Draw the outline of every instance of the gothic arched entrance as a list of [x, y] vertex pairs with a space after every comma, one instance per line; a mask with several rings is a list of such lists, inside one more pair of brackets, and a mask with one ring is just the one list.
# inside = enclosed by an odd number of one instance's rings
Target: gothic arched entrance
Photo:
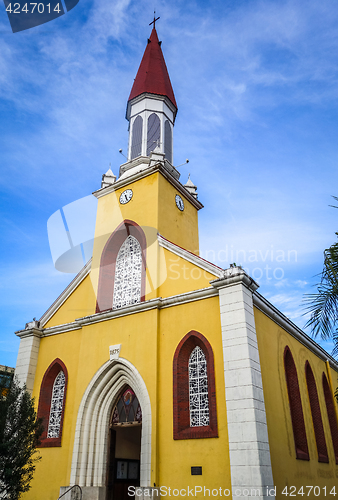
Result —
[[107, 479], [109, 475], [107, 469], [107, 458], [110, 454], [110, 444], [107, 439], [115, 408], [121, 395], [129, 388], [136, 396], [142, 409], [142, 423], [139, 427], [141, 436], [141, 458], [139, 477], [139, 483], [141, 487], [150, 487], [151, 469], [151, 407], [147, 388], [141, 376], [135, 367], [127, 359], [120, 358], [115, 361], [107, 361], [96, 373], [91, 380], [82, 398], [78, 411], [74, 443], [72, 464], [70, 480], [71, 485], [78, 484], [91, 499], [107, 498]]
[[141, 445], [142, 413], [140, 404], [136, 395], [130, 386], [126, 386], [120, 394], [113, 409], [110, 420], [109, 431], [109, 440], [107, 470], [107, 500], [126, 500], [134, 497], [128, 491], [129, 486], [140, 486], [140, 461]]

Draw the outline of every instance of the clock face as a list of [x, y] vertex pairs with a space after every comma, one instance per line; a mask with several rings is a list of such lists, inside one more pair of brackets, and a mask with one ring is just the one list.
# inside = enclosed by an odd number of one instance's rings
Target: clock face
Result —
[[125, 204], [129, 202], [132, 198], [133, 194], [133, 191], [130, 189], [126, 189], [128, 190], [123, 191], [120, 196], [119, 200], [121, 204]]
[[184, 203], [182, 199], [179, 195], [176, 195], [175, 198], [176, 205], [180, 211], [183, 211], [184, 209]]

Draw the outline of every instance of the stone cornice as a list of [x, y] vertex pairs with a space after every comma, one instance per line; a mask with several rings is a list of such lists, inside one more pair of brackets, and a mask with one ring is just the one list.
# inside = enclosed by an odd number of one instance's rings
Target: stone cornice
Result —
[[328, 361], [331, 367], [337, 371], [338, 371], [338, 362], [331, 356], [327, 352], [296, 325], [259, 293], [255, 292], [253, 295], [253, 303], [255, 307], [261, 311], [277, 324], [300, 342], [311, 351], [324, 361]]
[[176, 107], [170, 100], [167, 96], [165, 96], [157, 94], [153, 94], [145, 92], [135, 97], [129, 101], [128, 100], [126, 111], [126, 118], [129, 122], [133, 115], [130, 114], [131, 109], [132, 105], [133, 105], [145, 99], [152, 99], [156, 101], [161, 101], [165, 102], [165, 103], [172, 112], [174, 116], [174, 123], [176, 116], [177, 112], [177, 108]]
[[42, 328], [61, 306], [65, 301], [71, 294], [79, 285], [85, 278], [89, 273], [91, 268], [92, 258], [87, 263], [76, 276], [72, 281], [59, 296], [42, 316], [39, 321]]
[[28, 329], [17, 331], [14, 333], [21, 339], [34, 336], [37, 337], [42, 337], [43, 335], [43, 333], [41, 329], [35, 328], [30, 328], [32, 329]]
[[80, 327], [95, 323], [109, 320], [115, 318], [133, 314], [146, 311], [153, 309], [160, 308], [161, 298], [156, 298], [146, 301], [142, 302], [121, 308], [102, 312], [92, 315], [81, 318], [75, 320]]
[[187, 261], [188, 261], [202, 269], [220, 278], [224, 276], [224, 270], [200, 257], [169, 241], [159, 234], [158, 235], [158, 242], [160, 246], [164, 248]]
[[128, 315], [140, 313], [155, 309], [160, 309], [180, 305], [186, 303], [213, 297], [218, 295], [218, 291], [211, 287], [181, 294], [165, 298], [156, 298], [128, 306], [115, 310], [111, 310], [76, 319], [74, 322], [60, 325], [48, 328], [42, 330], [42, 335], [43, 337], [67, 332], [79, 329], [85, 326], [122, 317]]
[[218, 291], [211, 287], [201, 289], [169, 297], [161, 299], [161, 308], [165, 308], [183, 304], [212, 297], [218, 296]]
[[238, 283], [241, 283], [252, 292], [255, 292], [259, 286], [244, 270], [239, 267], [233, 267], [223, 271], [223, 276], [216, 280], [211, 281], [210, 284], [214, 287], [218, 289], [228, 287]]

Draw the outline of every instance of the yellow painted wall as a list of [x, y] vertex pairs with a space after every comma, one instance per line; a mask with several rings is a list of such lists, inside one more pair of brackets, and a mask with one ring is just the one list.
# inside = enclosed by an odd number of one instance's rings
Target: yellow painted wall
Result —
[[[159, 413], [159, 484], [169, 487], [181, 489], [186, 487], [205, 486], [212, 489], [217, 487], [230, 488], [230, 469], [228, 439], [225, 398], [224, 370], [218, 297], [215, 297], [161, 310], [160, 316], [159, 397], [160, 402]], [[173, 440], [173, 357], [177, 346], [182, 339], [190, 330], [196, 330], [205, 336], [211, 344], [214, 356], [218, 431], [219, 438], [179, 440]], [[202, 466], [202, 476], [191, 476], [191, 466]], [[203, 494], [198, 496], [203, 499]]]
[[89, 274], [80, 284], [50, 319], [43, 327], [46, 328], [72, 322], [76, 319], [85, 316], [90, 315], [95, 313], [96, 303], [96, 296], [95, 296], [90, 276]]
[[191, 263], [171, 252], [163, 248], [163, 253], [161, 257], [165, 264], [160, 266], [166, 270], [166, 278], [160, 286], [159, 291], [159, 297], [169, 297], [174, 295], [205, 288], [210, 287], [210, 281], [216, 279], [216, 276]]
[[[121, 357], [126, 358], [135, 366], [140, 373], [147, 387], [152, 407], [156, 407], [156, 364], [151, 360], [156, 360], [157, 342], [157, 309], [88, 326], [76, 331], [46, 337], [41, 339], [38, 361], [33, 393], [37, 405], [42, 378], [50, 363], [58, 356], [65, 364], [68, 371], [68, 382], [62, 439], [62, 446], [58, 448], [40, 448], [42, 459], [36, 470], [33, 489], [23, 497], [33, 500], [47, 499], [57, 500], [60, 486], [69, 485], [74, 438], [77, 414], [82, 397], [90, 381], [96, 372], [109, 358], [109, 346], [121, 343]], [[154, 410], [152, 420], [154, 430], [156, 427], [156, 413]], [[156, 432], [151, 439], [156, 443]], [[153, 452], [157, 451], [155, 445]]]
[[[331, 488], [337, 483], [338, 473], [338, 467], [335, 463], [333, 448], [322, 385], [322, 373], [327, 374], [326, 363], [309, 350], [297, 340], [281, 328], [262, 312], [255, 308], [255, 320], [261, 367], [271, 456], [273, 475], [279, 499], [286, 498], [281, 492], [285, 486], [296, 486], [297, 492], [301, 486], [310, 485]], [[284, 367], [284, 348], [289, 346], [296, 365], [301, 396], [310, 457], [310, 461], [296, 459], [295, 449]], [[308, 359], [315, 377], [329, 458], [329, 464], [319, 463], [305, 376], [305, 364]], [[308, 498], [319, 498], [312, 493]], [[334, 379], [338, 374], [332, 370]]]
[[[176, 190], [162, 175], [157, 174], [159, 187], [158, 212], [158, 230], [161, 235], [176, 244], [198, 255], [199, 251], [198, 224], [198, 212], [183, 195]], [[185, 206], [184, 211], [180, 211], [177, 207], [175, 201], [176, 194], [179, 194], [183, 200]]]
[[[154, 242], [147, 250], [146, 291], [146, 300], [158, 297], [166, 297], [208, 287], [210, 287], [210, 281], [216, 278], [216, 276], [206, 271], [165, 249], [158, 246], [157, 237]], [[96, 297], [92, 281], [96, 272], [94, 268], [90, 273], [79, 285], [44, 326], [44, 328], [47, 328], [72, 322], [76, 319], [85, 316], [94, 314], [96, 307]]]
[[[60, 486], [67, 486], [69, 482], [77, 413], [84, 392], [95, 373], [109, 359], [109, 345], [122, 344], [120, 356], [129, 360], [140, 373], [147, 387], [152, 407], [152, 472], [151, 483], [180, 488], [197, 485], [230, 488], [230, 477], [226, 414], [224, 391], [223, 361], [218, 296], [204, 300], [168, 308], [159, 311], [156, 309], [90, 325], [78, 330], [42, 338], [41, 341], [33, 394], [37, 404], [42, 377], [50, 364], [57, 356], [64, 362], [68, 370], [68, 385], [61, 448], [40, 448], [42, 460], [37, 467], [32, 490], [22, 497], [26, 500], [57, 499]], [[204, 335], [212, 346], [214, 354], [218, 426], [219, 438], [173, 441], [173, 420], [172, 373], [174, 353], [179, 342], [192, 328]], [[201, 465], [203, 469], [203, 476], [191, 476], [190, 466]], [[223, 468], [218, 468], [221, 459]]]

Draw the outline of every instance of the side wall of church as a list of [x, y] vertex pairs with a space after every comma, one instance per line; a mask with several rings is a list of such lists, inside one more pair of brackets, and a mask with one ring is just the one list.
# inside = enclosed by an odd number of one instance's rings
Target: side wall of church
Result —
[[[326, 487], [328, 491], [337, 483], [338, 473], [325, 401], [322, 380], [323, 372], [329, 380], [328, 364], [278, 325], [258, 309], [254, 307], [257, 337], [260, 357], [271, 457], [273, 475], [279, 498], [284, 498], [281, 494], [282, 489], [286, 486], [295, 486], [298, 491], [302, 486], [311, 485], [318, 485], [321, 489]], [[296, 366], [310, 459], [304, 460], [296, 458], [295, 444], [289, 402], [284, 364], [284, 352], [288, 345]], [[328, 454], [329, 463], [319, 463], [306, 378], [306, 361], [310, 364], [316, 383]], [[337, 384], [337, 372], [329, 368], [333, 383]]]

